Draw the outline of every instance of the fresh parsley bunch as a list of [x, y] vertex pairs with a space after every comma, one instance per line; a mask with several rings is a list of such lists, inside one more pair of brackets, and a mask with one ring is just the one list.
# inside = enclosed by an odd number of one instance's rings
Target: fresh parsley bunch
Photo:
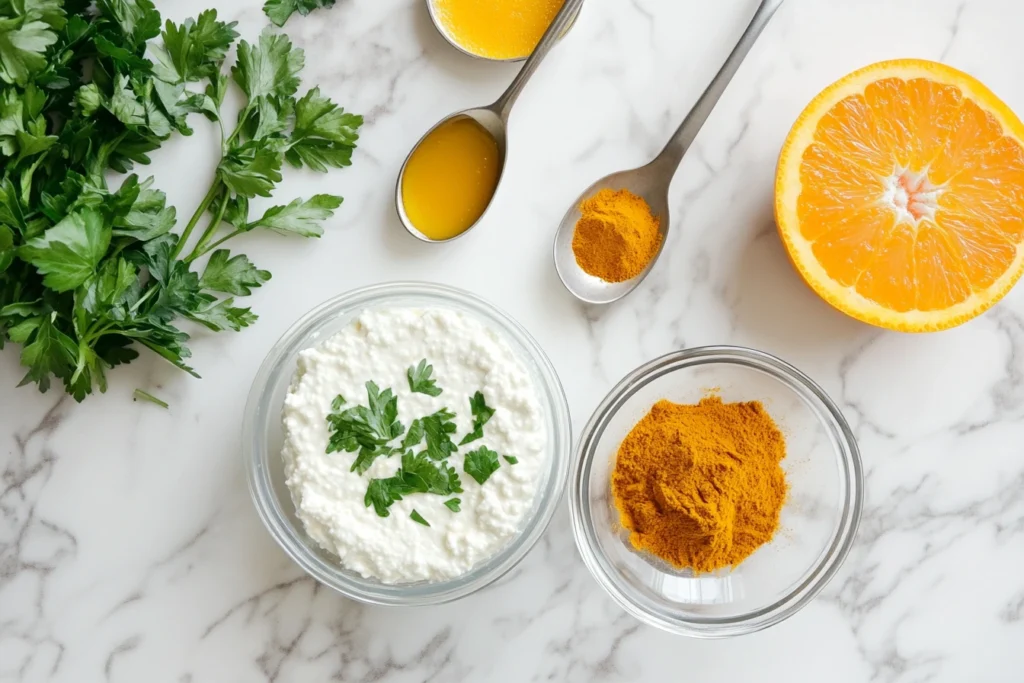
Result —
[[[318, 195], [271, 208], [260, 216], [250, 216], [249, 199], [270, 196], [285, 164], [322, 171], [349, 165], [363, 118], [347, 113], [315, 89], [297, 96], [304, 55], [283, 35], [264, 32], [255, 45], [241, 40], [230, 76], [222, 72], [225, 56], [238, 37], [234, 23], [221, 22], [213, 9], [180, 24], [162, 21], [151, 0], [0, 0], [0, 256], [0, 349], [6, 340], [22, 345], [21, 362], [28, 370], [22, 384], [33, 382], [44, 392], [55, 378], [79, 401], [96, 388], [106, 390], [106, 370], [137, 358], [136, 345], [145, 346], [192, 375], [187, 333], [178, 326], [184, 318], [214, 331], [242, 329], [257, 320], [251, 310], [235, 303], [271, 278], [245, 256], [220, 247], [231, 238], [256, 229], [319, 237], [322, 223], [341, 205], [341, 197]], [[179, 235], [175, 233], [176, 213], [150, 179], [127, 174], [116, 189], [106, 183], [111, 171], [126, 174], [175, 133], [191, 135], [188, 117], [199, 112], [221, 127], [221, 159], [208, 192]], [[232, 80], [246, 95], [245, 103], [234, 126], [225, 123], [220, 108]], [[203, 270], [193, 270], [197, 258], [209, 255]]]

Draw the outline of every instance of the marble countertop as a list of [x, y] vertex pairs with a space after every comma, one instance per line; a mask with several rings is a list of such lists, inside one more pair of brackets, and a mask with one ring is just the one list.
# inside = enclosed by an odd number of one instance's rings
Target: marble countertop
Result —
[[[778, 149], [799, 111], [821, 88], [851, 70], [880, 59], [909, 56], [939, 59], [975, 74], [1019, 112], [1024, 112], [1024, 4], [1014, 0], [788, 0], [769, 26], [693, 147], [672, 188], [673, 233], [656, 271], [629, 299], [604, 309], [579, 305], [559, 285], [550, 258], [553, 231], [571, 198], [601, 174], [639, 164], [656, 152], [720, 64], [757, 3], [753, 0], [589, 0], [575, 28], [542, 66], [512, 113], [509, 165], [492, 213], [475, 233], [440, 249], [422, 245], [402, 231], [393, 208], [394, 178], [408, 149], [427, 127], [452, 110], [493, 100], [517, 68], [474, 61], [453, 50], [433, 31], [422, 0], [339, 0], [334, 9], [291, 20], [286, 32], [308, 52], [304, 80], [368, 119], [353, 168], [322, 176], [290, 174], [279, 190], [282, 197], [330, 190], [347, 198], [321, 242], [253, 236], [245, 250], [275, 277], [250, 300], [262, 320], [242, 334], [198, 335], [193, 348], [200, 382], [149, 356], [112, 373], [110, 390], [79, 405], [55, 392], [14, 389], [22, 374], [15, 349], [0, 351], [0, 681], [229, 683], [271, 681], [422, 682], [827, 680], [831, 682], [1020, 681], [1024, 657], [1024, 285], [988, 314], [955, 330], [926, 337], [875, 330], [835, 312], [804, 287], [787, 260], [772, 224], [772, 181]], [[367, 607], [342, 598], [303, 575], [265, 532], [250, 502], [239, 453], [241, 413], [251, 379], [270, 346], [301, 312], [346, 289], [393, 279], [431, 279], [475, 291], [516, 316], [546, 348], [564, 383], [577, 429], [615, 381], [638, 364], [672, 349], [712, 343], [744, 344], [775, 353], [812, 375], [840, 403], [860, 440], [867, 477], [866, 507], [856, 545], [838, 576], [812, 604], [787, 622], [752, 636], [711, 643], [672, 636], [638, 624], [607, 597], [584, 568], [574, 545], [564, 504], [530, 557], [502, 582], [454, 605], [404, 610]], [[197, 120], [195, 137], [177, 140], [155, 155], [152, 173], [177, 207], [195, 207], [213, 171], [213, 129]], [[214, 4], [252, 40], [266, 23], [257, 0], [161, 0], [163, 14], [178, 21]], [[137, 386], [170, 400], [169, 411], [130, 400]]]

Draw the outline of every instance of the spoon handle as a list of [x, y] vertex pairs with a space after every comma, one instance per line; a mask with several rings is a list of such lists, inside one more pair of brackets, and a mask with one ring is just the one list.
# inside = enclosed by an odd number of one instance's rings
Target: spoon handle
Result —
[[506, 91], [502, 95], [490, 108], [507, 124], [509, 114], [513, 105], [531, 77], [548, 53], [572, 22], [583, 4], [584, 0], [565, 0], [564, 4], [515, 78]]
[[673, 171], [679, 164], [757, 39], [775, 13], [782, 4], [784, 0], [762, 0], [754, 16], [727, 59], [663, 150], [653, 162], [659, 164], [669, 164]]

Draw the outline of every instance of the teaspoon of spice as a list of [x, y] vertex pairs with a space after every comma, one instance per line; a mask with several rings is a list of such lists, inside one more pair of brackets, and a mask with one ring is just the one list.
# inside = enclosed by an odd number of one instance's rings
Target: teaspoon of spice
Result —
[[627, 281], [641, 274], [658, 254], [663, 241], [660, 218], [652, 213], [651, 208], [643, 198], [627, 190], [613, 190], [606, 188], [582, 202], [579, 208], [581, 216], [576, 224], [572, 240], [572, 248], [577, 263], [585, 272], [606, 282], [615, 283]]
[[[573, 204], [559, 225], [554, 244], [554, 259], [557, 272], [566, 289], [580, 300], [596, 304], [612, 303], [632, 292], [652, 269], [659, 255], [670, 225], [668, 194], [672, 179], [684, 156], [760, 34], [784, 0], [762, 0], [751, 21], [723, 65], [662, 151], [654, 160], [642, 167], [609, 175], [590, 186]], [[660, 239], [654, 253], [641, 249], [639, 253], [648, 257], [642, 268], [625, 280], [614, 279], [624, 272], [632, 272], [635, 268], [616, 269], [609, 279], [602, 277], [594, 264], [598, 261], [585, 255], [581, 260], [577, 232], [586, 232], [586, 225], [579, 227], [587, 202], [598, 197], [605, 190], [628, 191], [645, 202], [657, 223]], [[632, 250], [613, 244], [586, 250], [588, 254], [609, 252], [626, 254], [624, 263], [635, 263], [635, 242]], [[643, 229], [639, 227], [605, 231], [611, 241], [635, 229]], [[588, 270], [588, 264], [595, 267]]]

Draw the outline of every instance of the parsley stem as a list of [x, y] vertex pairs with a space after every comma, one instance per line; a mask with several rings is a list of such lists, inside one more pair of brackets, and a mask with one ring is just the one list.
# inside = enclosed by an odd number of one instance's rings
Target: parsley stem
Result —
[[253, 108], [253, 102], [248, 102], [238, 116], [238, 123], [232, 133], [222, 144], [223, 155], [227, 153], [241, 131]]
[[188, 256], [183, 260], [187, 263], [190, 263], [204, 253], [207, 244], [219, 228], [227, 207], [230, 198], [230, 194], [225, 187], [225, 191], [213, 218], [200, 238], [198, 242]]
[[156, 286], [151, 286], [145, 294], [129, 309], [131, 313], [133, 313], [154, 294], [160, 289]]
[[188, 240], [194, 228], [204, 214], [205, 214], [221, 186], [219, 178], [217, 178], [211, 185], [210, 189], [189, 221], [182, 234], [171, 255], [172, 258], [177, 258]]
[[236, 236], [246, 231], [241, 229], [236, 229], [207, 246], [201, 251], [189, 257], [186, 261], [188, 262], [205, 254], [211, 251], [225, 242]]

